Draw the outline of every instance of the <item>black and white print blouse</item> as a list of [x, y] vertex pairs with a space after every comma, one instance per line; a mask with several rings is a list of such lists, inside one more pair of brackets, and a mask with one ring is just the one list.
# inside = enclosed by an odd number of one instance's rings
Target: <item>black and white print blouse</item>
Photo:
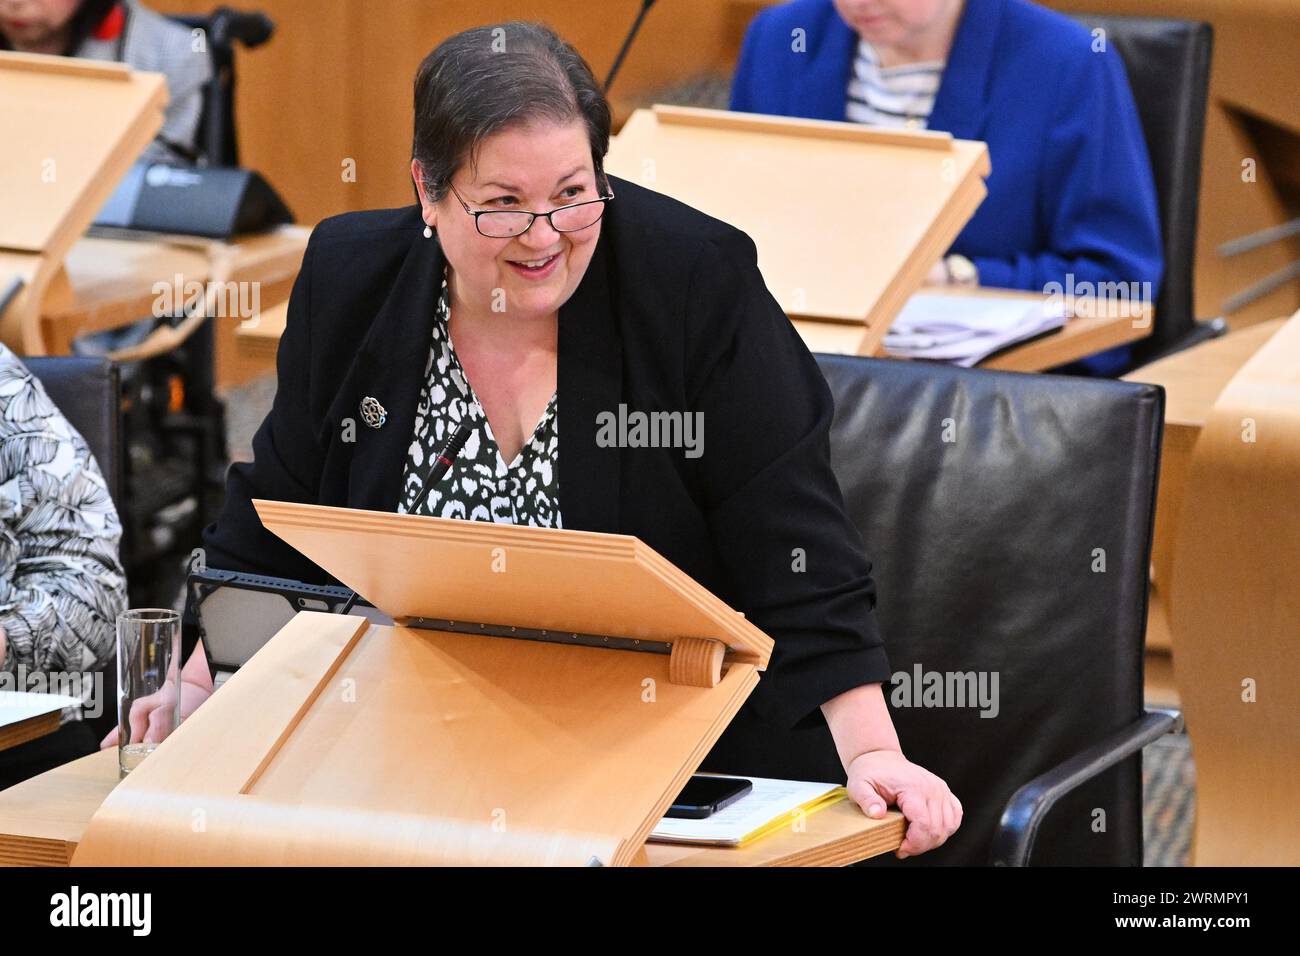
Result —
[[[67, 422], [40, 384], [9, 349], [0, 344], [0, 622], [6, 646], [0, 670], [0, 690], [39, 691], [79, 694], [86, 704], [97, 705], [94, 673], [112, 664], [116, 646], [116, 617], [126, 608], [126, 579], [118, 555], [121, 526], [105, 481], [82, 436]], [[63, 721], [81, 719], [79, 710], [64, 711]]]
[[525, 443], [513, 462], [504, 462], [484, 410], [473, 391], [455, 353], [449, 334], [450, 295], [445, 274], [433, 327], [432, 342], [405, 467], [399, 513], [406, 513], [420, 494], [424, 474], [451, 434], [467, 419], [471, 428], [470, 437], [448, 473], [429, 492], [417, 513], [443, 517], [547, 527], [562, 527], [558, 495], [558, 441], [557, 394], [552, 396], [530, 439]]

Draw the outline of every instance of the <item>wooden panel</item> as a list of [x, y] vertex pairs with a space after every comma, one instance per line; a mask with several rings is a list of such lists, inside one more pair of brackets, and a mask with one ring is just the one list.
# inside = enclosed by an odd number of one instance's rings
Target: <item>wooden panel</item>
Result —
[[[881, 132], [856, 124], [780, 118], [659, 106], [634, 114], [615, 141], [606, 164], [609, 171], [669, 195], [743, 229], [754, 240], [766, 284], [782, 308], [792, 317], [864, 323], [866, 327], [860, 349], [871, 355], [906, 298], [916, 290], [982, 200], [989, 167], [986, 146], [931, 133]], [[856, 182], [855, 190], [772, 190], [767, 188], [776, 172], [802, 182]], [[892, 229], [860, 231], [861, 242], [845, 243], [839, 238], [847, 223], [890, 222]]]
[[[663, 642], [689, 637], [718, 640], [729, 646], [728, 661], [742, 660], [766, 668], [773, 640], [637, 538], [623, 535], [491, 523], [260, 500], [254, 502], [264, 526], [399, 622], [418, 617]], [[412, 569], [436, 569], [436, 573], [413, 573]]]
[[8, 139], [0, 153], [0, 183], [4, 184], [0, 210], [0, 270], [22, 278], [26, 286], [0, 320], [0, 340], [20, 354], [44, 354], [48, 351], [40, 320], [41, 310], [65, 254], [83, 232], [137, 156], [144, 150], [162, 124], [166, 84], [160, 75], [134, 72], [123, 66], [22, 53], [0, 52], [0, 82], [6, 93], [0, 100], [0, 129], [24, 130], [24, 136]]
[[1148, 611], [1147, 648], [1169, 652], [1174, 646], [1174, 631], [1169, 615], [1174, 574], [1174, 555], [1189, 470], [1198, 435], [1220, 394], [1245, 363], [1279, 330], [1286, 320], [1279, 318], [1234, 332], [1171, 355], [1124, 376], [1125, 380], [1161, 385], [1166, 391], [1165, 426], [1161, 457], [1152, 556], [1152, 597]]
[[110, 748], [69, 763], [0, 791], [0, 866], [67, 866], [92, 816], [119, 781], [117, 748]]
[[[602, 82], [640, 5], [640, 0], [331, 0], [260, 0], [248, 6], [265, 11], [278, 23], [275, 37], [261, 49], [237, 52], [237, 111], [243, 163], [262, 172], [285, 197], [299, 222], [313, 222], [343, 211], [404, 205], [415, 201], [409, 175], [413, 77], [421, 60], [445, 37], [469, 27], [517, 18], [546, 22], [577, 47]], [[727, 6], [720, 0], [660, 0], [649, 16], [614, 86], [615, 99], [639, 96], [703, 71], [729, 68]], [[213, 4], [199, 0], [155, 0], [151, 6], [166, 13], [209, 13]], [[355, 159], [356, 181], [344, 181], [342, 163]]]
[[1195, 865], [1300, 865], [1300, 822], [1295, 796], [1300, 785], [1300, 658], [1296, 653], [1297, 622], [1300, 618], [1300, 508], [1296, 507], [1300, 472], [1300, 313], [1289, 320], [1237, 373], [1216, 401], [1195, 444], [1177, 538], [1171, 614], [1175, 634], [1174, 673], [1197, 763], [1197, 806], [1194, 855]]
[[4, 183], [4, 213], [0, 218], [0, 247], [29, 252], [60, 251], [58, 244], [82, 233], [128, 167], [161, 125], [161, 110], [166, 101], [165, 83], [161, 75], [135, 72], [120, 64], [95, 64], [58, 57], [0, 51], [0, 81], [6, 93], [0, 101], [0, 128], [23, 131], [21, 136], [9, 137], [0, 153], [0, 183]]

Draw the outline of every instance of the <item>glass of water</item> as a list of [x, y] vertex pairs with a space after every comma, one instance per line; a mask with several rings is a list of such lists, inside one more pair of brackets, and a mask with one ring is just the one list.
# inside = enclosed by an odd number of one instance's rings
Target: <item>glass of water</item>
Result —
[[146, 609], [127, 610], [117, 618], [118, 703], [119, 735], [118, 755], [120, 775], [125, 778], [178, 724], [181, 645], [180, 614], [172, 609]]

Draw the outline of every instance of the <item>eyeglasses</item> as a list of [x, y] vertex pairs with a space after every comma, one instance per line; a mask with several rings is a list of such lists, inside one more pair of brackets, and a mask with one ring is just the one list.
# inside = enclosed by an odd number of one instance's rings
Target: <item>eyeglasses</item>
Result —
[[594, 225], [603, 215], [606, 204], [615, 197], [613, 193], [596, 199], [559, 207], [549, 212], [528, 212], [520, 210], [471, 210], [454, 186], [449, 183], [451, 189], [467, 214], [474, 217], [477, 231], [483, 236], [491, 238], [507, 238], [523, 235], [538, 217], [545, 218], [556, 232], [563, 233], [576, 232]]

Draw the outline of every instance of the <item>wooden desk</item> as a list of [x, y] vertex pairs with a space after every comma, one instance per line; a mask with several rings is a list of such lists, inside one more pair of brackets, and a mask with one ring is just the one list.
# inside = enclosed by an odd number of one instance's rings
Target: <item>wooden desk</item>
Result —
[[[266, 311], [287, 300], [300, 266], [310, 232], [309, 227], [290, 225], [228, 242], [183, 236], [153, 236], [125, 238], [115, 234], [82, 238], [70, 251], [58, 276], [54, 279], [41, 311], [43, 332], [49, 354], [68, 354], [74, 337], [121, 326], [152, 314], [159, 295], [155, 284], [216, 283], [257, 283], [258, 306]], [[216, 317], [216, 377], [219, 385], [233, 384], [252, 376], [240, 371], [234, 331], [243, 320], [239, 317]]]
[[[1148, 305], [1141, 320], [1119, 316], [1071, 318], [1059, 332], [1004, 350], [979, 363], [979, 367], [1028, 372], [1042, 371], [1143, 337], [1150, 329]], [[288, 306], [286, 302], [264, 309], [257, 321], [237, 324], [233, 334], [240, 350], [250, 361], [274, 361], [279, 339], [284, 330]], [[863, 333], [862, 327], [851, 323], [823, 322], [795, 319], [794, 324], [811, 351], [854, 355]], [[1039, 294], [1019, 291], [983, 289], [965, 291], [966, 295], [1022, 297], [1028, 303], [1042, 298]], [[952, 290], [926, 288], [926, 294], [959, 294]]]
[[[1039, 372], [1144, 338], [1152, 328], [1153, 311], [1151, 305], [1142, 305], [1139, 316], [1124, 315], [1115, 309], [1113, 314], [1094, 316], [1071, 316], [1060, 330], [1030, 341], [1009, 347], [981, 361], [977, 367], [1012, 371]], [[795, 320], [794, 324], [811, 351], [841, 354], [857, 354], [863, 335], [863, 327], [859, 324], [803, 320]], [[977, 297], [1021, 298], [1028, 304], [1046, 299], [1044, 295], [1033, 292], [987, 288], [971, 289], [955, 289], [947, 287], [924, 287], [920, 294]]]
[[4, 726], [0, 730], [0, 752], [54, 732], [58, 730], [61, 724], [61, 711], [39, 715]]
[[288, 305], [287, 301], [263, 310], [255, 320], [239, 323], [234, 329], [234, 337], [241, 354], [253, 361], [264, 361], [268, 359], [273, 363], [277, 353], [279, 342], [286, 326]]
[[[90, 819], [119, 780], [116, 749], [111, 747], [57, 768], [0, 792], [0, 866], [68, 866]], [[648, 844], [637, 857], [636, 865], [659, 866], [839, 866], [892, 851], [901, 845], [906, 822], [896, 810], [877, 821], [866, 817], [854, 803], [842, 801], [804, 817], [804, 831], [782, 830], [738, 849]]]

